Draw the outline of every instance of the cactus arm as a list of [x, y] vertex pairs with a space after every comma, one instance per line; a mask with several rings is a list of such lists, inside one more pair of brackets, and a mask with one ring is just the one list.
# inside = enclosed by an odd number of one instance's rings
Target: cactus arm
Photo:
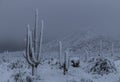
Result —
[[61, 61], [62, 49], [62, 43], [63, 42], [59, 41], [59, 63], [61, 67]]
[[26, 60], [27, 56], [26, 58], [26, 52], [27, 51], [23, 52], [23, 56]]
[[28, 33], [27, 36], [28, 34], [27, 39], [27, 44], [26, 48], [27, 46], [26, 53], [26, 58], [29, 64], [34, 65], [34, 62], [31, 61], [30, 54], [30, 31], [29, 26], [28, 24], [27, 33]]
[[42, 25], [40, 35], [40, 41], [39, 48], [38, 61], [40, 61], [40, 57], [42, 49], [42, 45], [43, 37], [43, 26], [44, 28], [43, 24], [44, 26], [44, 21], [43, 20], [41, 21]]
[[37, 48], [38, 44], [37, 46], [38, 41], [37, 36], [38, 22], [38, 10], [36, 8], [35, 15], [35, 22], [34, 35], [34, 51], [36, 56], [37, 54]]
[[[27, 27], [26, 31], [25, 44], [25, 52], [23, 52], [24, 59], [25, 58], [27, 58], [26, 54], [27, 52], [27, 48], [28, 36], [28, 29]], [[29, 25], [28, 24], [28, 26], [29, 26]]]
[[33, 61], [31, 59], [29, 54], [27, 52], [27, 60], [30, 65], [35, 65]]
[[32, 65], [29, 61], [28, 63], [28, 59], [26, 55], [26, 52], [24, 52], [23, 55], [26, 60], [27, 60], [28, 64], [30, 64], [32, 67]]
[[33, 62], [37, 63], [38, 62], [35, 56], [35, 55], [32, 42], [32, 33], [30, 31], [29, 35], [30, 33], [30, 47], [33, 59]]

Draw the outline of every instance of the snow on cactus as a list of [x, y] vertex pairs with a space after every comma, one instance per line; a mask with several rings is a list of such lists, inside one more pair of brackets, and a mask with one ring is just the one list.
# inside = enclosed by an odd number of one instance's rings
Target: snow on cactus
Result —
[[36, 10], [35, 15], [35, 26], [33, 30], [30, 30], [30, 26], [28, 24], [27, 28], [26, 39], [26, 43], [24, 56], [28, 63], [32, 68], [32, 75], [34, 75], [32, 76], [37, 75], [37, 71], [38, 65], [39, 65], [41, 61], [41, 56], [42, 44], [43, 40], [42, 42], [43, 38], [43, 19], [41, 22], [41, 26], [42, 24], [41, 29], [39, 34], [38, 29], [38, 10]]
[[66, 75], [67, 71], [68, 73], [69, 63], [69, 49], [68, 47], [65, 51], [64, 57], [63, 70], [63, 74]]

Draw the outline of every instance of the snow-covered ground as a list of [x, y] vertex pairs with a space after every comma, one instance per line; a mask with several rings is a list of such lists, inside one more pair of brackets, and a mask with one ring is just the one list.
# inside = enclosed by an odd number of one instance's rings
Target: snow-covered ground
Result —
[[[39, 77], [37, 78], [39, 79], [38, 82], [120, 82], [120, 60], [114, 60], [115, 66], [117, 70], [116, 72], [111, 73], [102, 75], [101, 77], [101, 75], [89, 73], [85, 71], [86, 67], [88, 64], [88, 63], [81, 61], [80, 62], [80, 66], [75, 68], [75, 67], [70, 66], [68, 71], [66, 75], [63, 75], [63, 70], [58, 68], [60, 67], [54, 62], [56, 62], [58, 61], [54, 59], [52, 62], [50, 59], [52, 57], [47, 57], [49, 58], [42, 58], [45, 60], [41, 62], [43, 63], [39, 65], [37, 72]], [[24, 57], [23, 56], [23, 52], [13, 52], [11, 53], [1, 53], [0, 56], [1, 56], [0, 63], [0, 82], [15, 82], [15, 76], [20, 73], [22, 74], [21, 79], [24, 79], [24, 80], [19, 82], [26, 82], [24, 77], [31, 75], [31, 68], [27, 63]], [[56, 54], [54, 53], [53, 53], [54, 55]], [[47, 54], [42, 54], [45, 55]], [[51, 63], [48, 63], [49, 62]]]

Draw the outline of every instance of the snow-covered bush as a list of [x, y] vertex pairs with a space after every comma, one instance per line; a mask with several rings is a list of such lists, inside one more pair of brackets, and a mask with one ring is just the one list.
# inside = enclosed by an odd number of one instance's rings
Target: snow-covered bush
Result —
[[73, 78], [67, 81], [68, 82], [93, 82], [93, 80], [87, 78], [75, 79], [77, 78]]
[[14, 77], [15, 82], [23, 82], [23, 81], [22, 77], [20, 73], [17, 73]]
[[69, 61], [71, 61], [71, 65], [74, 67], [79, 67], [80, 65], [80, 59], [78, 57], [74, 57]]
[[80, 82], [92, 82], [94, 81], [90, 79], [86, 79], [82, 78]]
[[17, 60], [17, 61], [12, 62], [6, 66], [12, 70], [15, 69], [20, 69], [24, 67], [25, 67], [25, 65], [24, 61], [22, 61]]
[[95, 61], [95, 57], [90, 57], [88, 61], [88, 63], [94, 62]]
[[13, 80], [9, 82], [33, 82], [34, 79], [37, 79], [26, 72], [22, 71], [18, 71], [20, 72], [16, 72], [12, 75], [11, 79], [13, 79]]
[[60, 63], [59, 62], [58, 59], [54, 58], [51, 58], [51, 59], [48, 63], [52, 65], [56, 65]]
[[26, 76], [26, 82], [33, 82], [33, 80], [32, 76]]
[[9, 62], [9, 59], [4, 56], [2, 56], [2, 60], [1, 61], [5, 63]]
[[87, 69], [87, 71], [93, 74], [101, 74], [99, 75], [108, 74], [116, 71], [116, 68], [113, 62], [110, 60], [106, 58], [101, 57], [103, 58], [100, 57], [98, 58], [94, 58], [94, 61], [91, 61], [88, 66]]
[[71, 80], [67, 80], [67, 82], [81, 82], [77, 79], [69, 79]]
[[14, 63], [10, 63], [8, 66], [8, 68], [13, 69], [22, 68], [22, 65], [21, 65], [16, 62]]
[[[11, 79], [13, 79], [13, 82], [23, 82], [24, 80], [23, 75], [24, 77], [25, 73], [18, 71], [20, 72], [16, 72], [16, 73], [12, 75]], [[10, 80], [10, 82], [11, 82], [11, 81]]]
[[93, 82], [93, 80], [84, 78], [83, 78], [79, 81], [82, 82]]

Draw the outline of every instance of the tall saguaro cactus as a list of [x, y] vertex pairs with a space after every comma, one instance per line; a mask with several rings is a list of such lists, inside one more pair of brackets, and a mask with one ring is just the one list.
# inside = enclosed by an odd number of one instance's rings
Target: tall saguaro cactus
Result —
[[29, 24], [27, 28], [26, 41], [26, 48], [25, 55], [24, 55], [27, 61], [30, 65], [32, 68], [32, 75], [36, 75], [37, 73], [37, 68], [40, 63], [40, 58], [42, 45], [43, 31], [43, 22], [42, 20], [42, 25], [41, 30], [39, 35], [38, 32], [38, 10], [36, 10], [35, 15], [35, 26], [33, 30], [31, 32]]

